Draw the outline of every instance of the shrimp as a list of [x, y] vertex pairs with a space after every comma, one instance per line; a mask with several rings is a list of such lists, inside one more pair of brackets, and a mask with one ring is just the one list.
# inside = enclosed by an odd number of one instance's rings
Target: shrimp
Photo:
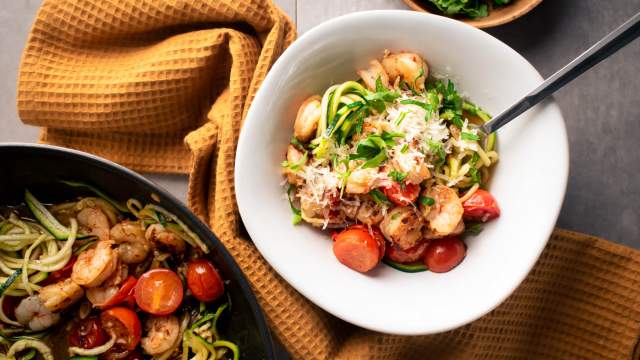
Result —
[[412, 247], [417, 244], [422, 237], [422, 229], [424, 224], [422, 219], [412, 206], [398, 206], [387, 213], [380, 225], [380, 229], [384, 236], [395, 245], [397, 245], [400, 249], [405, 250]]
[[375, 225], [379, 223], [383, 220], [384, 216], [381, 208], [370, 196], [366, 196], [366, 197], [362, 199], [362, 202], [358, 210], [356, 215], [356, 219], [361, 222], [368, 225]]
[[110, 226], [109, 219], [101, 209], [97, 207], [88, 207], [79, 211], [77, 215], [77, 219], [79, 224], [84, 227], [90, 229], [91, 233], [98, 236], [99, 240], [105, 241], [109, 239], [109, 230]]
[[420, 204], [420, 210], [423, 216], [427, 221], [428, 226], [433, 236], [445, 236], [454, 233], [462, 220], [462, 216], [464, 211], [462, 204], [455, 190], [443, 185], [437, 185], [424, 190], [422, 194], [424, 197], [434, 199], [433, 205]]
[[48, 328], [57, 323], [60, 319], [60, 315], [52, 312], [48, 309], [47, 309], [38, 295], [32, 295], [22, 300], [16, 308], [15, 311], [15, 315], [18, 322], [29, 327], [32, 331], [40, 331]]
[[84, 295], [84, 290], [70, 279], [67, 279], [41, 288], [38, 294], [40, 300], [46, 309], [52, 312], [59, 312], [69, 307], [81, 299]]
[[288, 182], [293, 185], [300, 186], [304, 183], [304, 179], [298, 175], [298, 171], [306, 164], [306, 159], [303, 153], [299, 151], [296, 147], [290, 144], [287, 149], [287, 166], [283, 166], [283, 172], [287, 177]]
[[420, 55], [408, 52], [401, 52], [396, 54], [386, 54], [382, 61], [382, 64], [388, 75], [390, 82], [396, 82], [400, 76], [405, 82], [410, 84], [415, 90], [420, 91], [424, 90], [425, 79], [428, 77], [429, 69], [427, 65]]
[[86, 296], [93, 306], [99, 307], [103, 305], [115, 295], [117, 294], [120, 289], [120, 285], [127, 279], [129, 272], [128, 266], [125, 264], [118, 264], [116, 271], [98, 287], [90, 288], [86, 290]]
[[368, 168], [366, 169], [361, 169], [353, 170], [346, 182], [345, 192], [349, 194], [364, 194], [369, 192], [372, 188], [372, 186], [376, 179], [376, 175], [378, 174], [378, 168]]
[[117, 224], [111, 229], [110, 234], [111, 238], [118, 246], [117, 250], [119, 259], [126, 264], [133, 264], [142, 263], [151, 251], [151, 245], [147, 239], [145, 238], [144, 229], [139, 222], [124, 221]]
[[463, 220], [461, 220], [452, 232], [446, 235], [442, 235], [437, 233], [432, 230], [427, 226], [424, 228], [423, 233], [423, 238], [426, 240], [432, 240], [442, 238], [446, 236], [456, 236], [462, 234], [465, 230], [465, 225]]
[[422, 159], [418, 158], [409, 158], [409, 161], [400, 161], [399, 162], [397, 158], [392, 161], [393, 168], [402, 173], [406, 174], [405, 182], [411, 184], [420, 184], [431, 176], [429, 169], [427, 165]]
[[175, 254], [181, 254], [186, 250], [186, 245], [183, 239], [179, 236], [166, 228], [161, 224], [152, 224], [147, 229], [145, 233], [145, 238], [149, 241], [156, 247], [161, 250]]
[[150, 316], [145, 322], [146, 336], [141, 339], [141, 346], [146, 354], [152, 355], [158, 355], [163, 353], [170, 349], [178, 340], [180, 329], [179, 319], [173, 315], [167, 316]]
[[118, 257], [116, 253], [112, 248], [113, 242], [109, 241], [99, 241], [95, 248], [89, 249], [81, 253], [73, 267], [71, 277], [72, 281], [79, 285], [87, 287], [96, 287], [100, 285], [113, 274], [117, 267], [118, 261]]
[[317, 95], [308, 98], [303, 102], [298, 111], [294, 124], [294, 135], [300, 142], [306, 142], [312, 139], [316, 132], [321, 116], [321, 98]]
[[360, 70], [356, 72], [361, 78], [364, 82], [368, 89], [372, 91], [376, 91], [376, 82], [379, 77], [381, 84], [385, 87], [389, 88], [389, 77], [387, 73], [382, 65], [379, 61], [374, 59], [375, 60], [370, 61], [368, 69]]

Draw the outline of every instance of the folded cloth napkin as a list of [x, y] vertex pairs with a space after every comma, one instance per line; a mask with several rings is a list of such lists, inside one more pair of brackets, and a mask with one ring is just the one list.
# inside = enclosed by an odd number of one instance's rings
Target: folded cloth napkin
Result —
[[277, 275], [242, 231], [234, 194], [234, 155], [242, 120], [257, 89], [272, 63], [295, 38], [293, 23], [268, 0], [45, 0], [36, 18], [23, 55], [18, 84], [18, 112], [25, 123], [43, 126], [41, 141], [91, 152], [141, 171], [190, 173], [188, 199], [191, 209], [207, 222], [227, 247], [249, 279], [276, 336], [296, 359], [432, 359], [565, 358], [622, 359], [631, 357], [640, 331], [640, 252], [596, 238], [559, 230], [555, 231], [543, 255], [525, 282], [504, 304], [476, 322], [449, 332], [432, 336], [404, 337], [374, 333], [342, 322], [311, 304]]

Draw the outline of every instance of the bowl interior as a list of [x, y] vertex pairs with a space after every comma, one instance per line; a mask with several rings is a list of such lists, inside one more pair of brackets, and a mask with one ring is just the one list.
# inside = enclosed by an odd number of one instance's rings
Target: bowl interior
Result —
[[489, 35], [462, 23], [443, 17], [407, 11], [375, 11], [354, 14], [332, 20], [308, 32], [292, 45], [276, 63], [257, 94], [242, 130], [236, 160], [236, 191], [240, 212], [248, 231], [258, 248], [274, 268], [302, 294], [332, 314], [362, 327], [389, 333], [404, 334], [426, 334], [448, 330], [476, 319], [497, 306], [519, 285], [538, 258], [554, 226], [563, 198], [568, 172], [568, 152], [565, 128], [559, 108], [550, 101], [536, 107], [500, 131], [498, 140], [500, 157], [490, 189], [501, 206], [502, 214], [498, 220], [487, 225], [479, 236], [467, 238], [468, 252], [462, 264], [447, 274], [422, 273], [410, 274], [399, 272], [384, 265], [365, 275], [344, 268], [334, 257], [329, 233], [316, 230], [307, 225], [292, 226], [289, 206], [284, 196], [280, 168], [299, 104], [308, 96], [322, 93], [331, 84], [356, 78], [355, 70], [366, 66], [370, 59], [381, 57], [384, 49], [413, 51], [422, 55], [430, 65], [432, 74], [451, 78], [466, 96], [489, 112], [495, 114], [536, 86], [542, 79], [533, 67], [513, 50]]
[[75, 151], [46, 146], [2, 144], [0, 148], [0, 157], [5, 160], [3, 176], [0, 176], [0, 205], [16, 205], [23, 202], [24, 191], [27, 187], [41, 201], [50, 203], [72, 199], [78, 195], [78, 191], [72, 191], [66, 186], [59, 184], [57, 180], [70, 180], [86, 182], [95, 185], [114, 198], [124, 202], [132, 196], [144, 203], [152, 201], [150, 197], [153, 192], [160, 197], [160, 205], [175, 214], [206, 242], [212, 250], [209, 255], [226, 282], [226, 289], [232, 300], [231, 312], [224, 318], [220, 328], [222, 336], [238, 343], [243, 357], [253, 359], [274, 359], [271, 337], [262, 314], [246, 280], [228, 252], [216, 237], [185, 207], [168, 193], [134, 172], [102, 159]]

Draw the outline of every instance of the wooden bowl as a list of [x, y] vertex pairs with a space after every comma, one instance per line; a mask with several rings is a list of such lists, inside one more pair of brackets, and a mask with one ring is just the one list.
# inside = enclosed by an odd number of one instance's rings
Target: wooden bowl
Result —
[[[493, 9], [490, 7], [488, 16], [474, 19], [470, 19], [465, 17], [453, 17], [456, 19], [478, 28], [490, 28], [510, 22], [526, 14], [541, 2], [543, 0], [514, 0], [511, 4]], [[425, 5], [429, 0], [404, 0], [405, 3], [414, 10], [442, 15], [442, 13], [434, 11], [429, 7]]]

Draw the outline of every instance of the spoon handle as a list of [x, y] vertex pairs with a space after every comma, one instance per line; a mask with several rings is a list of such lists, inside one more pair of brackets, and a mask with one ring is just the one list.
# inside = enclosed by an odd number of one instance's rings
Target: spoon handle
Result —
[[608, 57], [632, 41], [640, 35], [640, 13], [638, 13], [587, 50], [578, 57], [564, 67], [548, 78], [530, 93], [483, 125], [483, 130], [487, 133], [492, 133], [561, 88], [568, 83], [579, 76], [592, 67]]

